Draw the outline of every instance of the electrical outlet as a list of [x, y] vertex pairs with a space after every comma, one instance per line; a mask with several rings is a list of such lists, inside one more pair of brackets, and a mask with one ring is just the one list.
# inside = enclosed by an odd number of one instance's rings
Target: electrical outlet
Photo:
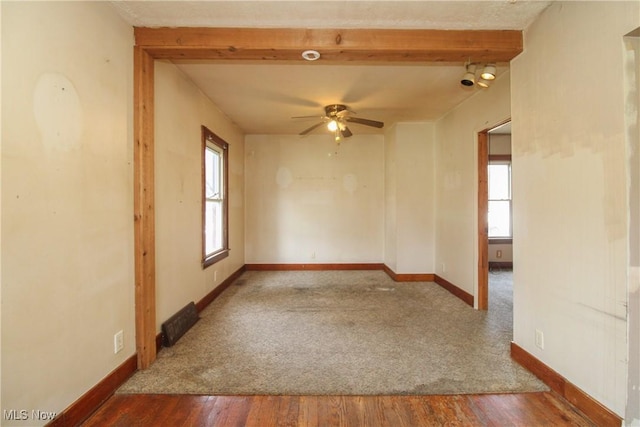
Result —
[[544, 349], [544, 335], [542, 331], [537, 329], [535, 331], [535, 345], [541, 349]]
[[498, 259], [502, 258], [502, 250], [497, 250], [496, 252], [496, 256]]
[[123, 331], [121, 330], [114, 335], [114, 354], [115, 354], [119, 352], [123, 349], [124, 344], [123, 335]]
[[214, 277], [214, 282], [217, 282], [217, 270], [214, 270], [214, 275], [213, 279]]
[[446, 267], [444, 261], [441, 266], [441, 269], [442, 273], [446, 272]]
[[316, 253], [314, 252], [312, 252], [311, 257], [312, 260], [315, 260], [316, 258]]

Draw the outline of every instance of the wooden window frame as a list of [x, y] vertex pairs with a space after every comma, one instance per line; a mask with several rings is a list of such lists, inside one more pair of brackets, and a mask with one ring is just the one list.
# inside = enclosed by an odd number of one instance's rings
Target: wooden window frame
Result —
[[[228, 206], [228, 143], [211, 131], [206, 126], [202, 126], [201, 150], [202, 160], [202, 253], [202, 269], [206, 268], [227, 257], [229, 253]], [[223, 215], [222, 224], [222, 249], [216, 251], [211, 253], [206, 253], [206, 172], [205, 157], [209, 142], [219, 148], [222, 154], [222, 211]]]

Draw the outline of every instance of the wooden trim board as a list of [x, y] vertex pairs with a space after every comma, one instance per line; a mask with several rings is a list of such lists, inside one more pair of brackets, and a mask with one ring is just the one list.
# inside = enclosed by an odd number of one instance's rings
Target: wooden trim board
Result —
[[155, 236], [154, 163], [154, 58], [140, 47], [134, 47], [134, 54], [134, 179], [134, 241], [136, 349], [138, 360], [138, 368], [145, 369], [151, 365], [155, 359], [155, 340], [156, 318], [155, 289]]
[[474, 296], [470, 294], [443, 278], [436, 274], [430, 273], [408, 274], [401, 273], [399, 274], [394, 272], [391, 268], [384, 264], [384, 270], [394, 281], [401, 282], [416, 282], [421, 281], [430, 282], [434, 282], [442, 287], [472, 307], [474, 306]]
[[305, 270], [314, 271], [337, 270], [383, 270], [384, 265], [380, 263], [310, 263], [312, 264], [297, 263], [287, 264], [277, 263], [271, 264], [246, 264], [245, 267], [247, 271], [300, 271]]
[[97, 384], [79, 398], [62, 412], [55, 417], [47, 426], [58, 427], [77, 426], [89, 417], [96, 410], [110, 397], [114, 394], [117, 389], [121, 385], [132, 375], [137, 371], [137, 355], [133, 354], [120, 365]]
[[622, 419], [595, 399], [574, 385], [565, 378], [529, 353], [513, 341], [511, 344], [511, 357], [518, 363], [534, 374], [554, 391], [560, 395], [581, 411], [598, 426], [614, 426], [619, 427], [622, 423]]
[[458, 287], [452, 283], [441, 277], [436, 274], [434, 280], [434, 282], [447, 290], [460, 299], [464, 302], [472, 307], [474, 306], [474, 296], [470, 294]]
[[134, 29], [136, 45], [143, 46], [153, 57], [161, 59], [204, 59], [276, 61], [283, 60], [299, 60], [302, 50], [312, 49], [321, 52], [323, 62], [467, 62], [470, 58], [476, 62], [508, 62], [523, 51], [522, 30], [435, 30], [413, 29], [339, 29], [321, 28], [314, 29], [296, 28], [147, 28], [138, 27]]
[[383, 269], [387, 274], [392, 279], [397, 282], [434, 282], [435, 278], [435, 275], [431, 273], [419, 273], [415, 274], [413, 273], [396, 273], [389, 267], [385, 264]]
[[507, 262], [499, 261], [501, 262], [495, 261], [489, 261], [489, 269], [496, 268], [501, 268], [512, 269], [513, 267], [513, 262]]
[[195, 304], [199, 314], [225, 290], [232, 285], [234, 281], [238, 279], [246, 269], [246, 266], [243, 266], [233, 273]]
[[492, 161], [511, 161], [512, 159], [512, 155], [510, 154], [489, 154], [487, 159], [491, 162]]
[[477, 294], [478, 310], [488, 310], [488, 218], [488, 154], [489, 150], [488, 133], [488, 129], [477, 134], [478, 142], [478, 158], [478, 197], [477, 201], [478, 211], [478, 235], [477, 239], [478, 247], [478, 279]]

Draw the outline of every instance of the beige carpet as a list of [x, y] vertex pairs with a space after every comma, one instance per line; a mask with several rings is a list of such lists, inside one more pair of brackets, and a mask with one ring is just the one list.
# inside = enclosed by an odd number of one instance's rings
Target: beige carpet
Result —
[[510, 276], [491, 273], [490, 312], [476, 311], [433, 282], [395, 283], [382, 271], [327, 271], [321, 272], [247, 272], [201, 313], [201, 319], [174, 347], [162, 349], [151, 368], [138, 372], [119, 389], [118, 393], [167, 393], [224, 395], [233, 394], [276, 394], [293, 395], [446, 394], [520, 392], [548, 390], [537, 378], [511, 360], [508, 346], [512, 338], [512, 313]]

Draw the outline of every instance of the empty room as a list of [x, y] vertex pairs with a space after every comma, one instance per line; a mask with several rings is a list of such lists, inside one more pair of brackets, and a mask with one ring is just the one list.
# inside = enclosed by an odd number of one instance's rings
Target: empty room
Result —
[[[640, 2], [488, 1], [222, 1], [0, 2], [2, 44], [1, 379], [2, 425], [514, 425], [634, 425], [640, 421], [640, 138], [638, 122]], [[509, 179], [500, 188], [497, 170]], [[500, 276], [491, 266], [509, 269]]]

